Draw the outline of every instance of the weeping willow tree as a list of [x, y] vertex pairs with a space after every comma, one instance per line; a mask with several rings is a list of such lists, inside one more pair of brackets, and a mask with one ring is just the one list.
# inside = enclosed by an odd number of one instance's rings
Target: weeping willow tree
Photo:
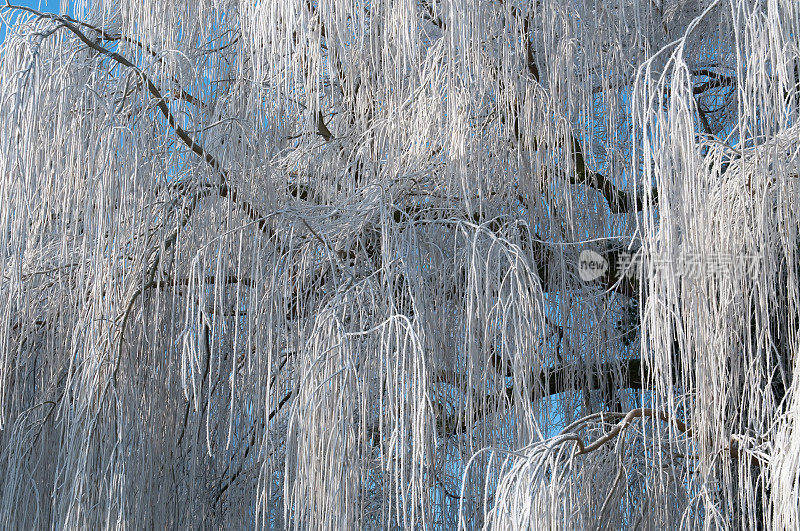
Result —
[[8, 32], [0, 53], [0, 519], [1, 527], [416, 528], [796, 528], [800, 523], [800, 176], [800, 7], [795, 0], [493, 0], [292, 0], [79, 0], [58, 16], [7, 3], [0, 11]]

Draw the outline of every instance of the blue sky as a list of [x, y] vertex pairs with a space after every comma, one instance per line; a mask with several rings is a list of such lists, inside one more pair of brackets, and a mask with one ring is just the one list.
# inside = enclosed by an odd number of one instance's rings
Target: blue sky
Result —
[[57, 12], [60, 6], [61, 0], [11, 0], [10, 3], [14, 5], [20, 5], [38, 9], [42, 11]]
[[[61, 0], [10, 0], [11, 5], [23, 6], [37, 9], [43, 12], [49, 12], [56, 13], [59, 11]], [[5, 40], [6, 31], [6, 27], [4, 23], [0, 22], [0, 44]], [[2, 13], [4, 17], [13, 17], [11, 9], [3, 9]], [[5, 4], [4, 0], [0, 4], [0, 8]]]

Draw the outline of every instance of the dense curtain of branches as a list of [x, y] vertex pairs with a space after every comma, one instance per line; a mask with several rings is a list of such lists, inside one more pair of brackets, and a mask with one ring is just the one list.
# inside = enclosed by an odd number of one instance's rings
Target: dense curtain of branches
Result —
[[[420, 0], [390, 1], [330, 0], [79, 0], [68, 15], [52, 15], [8, 4], [0, 10], [7, 32], [0, 59], [0, 526], [111, 527], [476, 528], [796, 528], [800, 519], [800, 292], [800, 8], [796, 0]], [[599, 276], [583, 276], [582, 256], [602, 256]]]

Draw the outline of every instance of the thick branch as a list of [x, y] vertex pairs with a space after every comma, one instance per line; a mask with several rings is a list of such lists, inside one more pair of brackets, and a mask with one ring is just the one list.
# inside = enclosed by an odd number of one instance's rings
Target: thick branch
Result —
[[[41, 18], [56, 20], [69, 30], [90, 48], [118, 63], [135, 71], [140, 77], [154, 99], [159, 110], [179, 139], [194, 153], [207, 163], [219, 177], [218, 190], [218, 195], [229, 199], [232, 203], [236, 204], [245, 215], [258, 225], [259, 230], [271, 236], [271, 231], [267, 224], [267, 218], [261, 214], [252, 204], [239, 198], [237, 190], [228, 185], [227, 172], [215, 157], [181, 127], [167, 105], [166, 100], [159, 89], [145, 73], [127, 58], [115, 52], [88, 38], [78, 27], [80, 23], [74, 22], [70, 19], [58, 15], [44, 14], [32, 9], [12, 5], [7, 3], [7, 7], [14, 9], [20, 9], [33, 13]], [[99, 31], [93, 27], [93, 31]]]
[[578, 455], [586, 454], [596, 450], [608, 442], [617, 437], [622, 430], [628, 427], [634, 419], [647, 417], [656, 418], [665, 422], [672, 422], [680, 432], [691, 436], [691, 431], [681, 420], [676, 418], [672, 419], [663, 411], [658, 411], [648, 408], [640, 408], [629, 411], [622, 420], [618, 423], [608, 432], [589, 445], [585, 445], [581, 439], [575, 438], [578, 448]]
[[[530, 392], [536, 396], [545, 397], [573, 391], [586, 391], [605, 390], [610, 386], [616, 389], [646, 389], [649, 384], [649, 374], [641, 359], [634, 358], [617, 363], [613, 362], [603, 363], [597, 368], [589, 364], [575, 363], [544, 370], [537, 376], [533, 378]], [[516, 388], [512, 385], [506, 387], [503, 393], [486, 395], [473, 410], [473, 421], [477, 421], [496, 409], [502, 401], [511, 401]], [[467, 415], [462, 413], [456, 413], [445, 417], [443, 424], [447, 433], [454, 434], [459, 432], [463, 433], [468, 430]], [[498, 355], [494, 355], [490, 360], [498, 371], [506, 376], [510, 376], [510, 369], [506, 366], [504, 371], [503, 363]], [[589, 374], [588, 378], [570, 377], [576, 374]], [[442, 383], [451, 383], [452, 378], [442, 378]]]
[[713, 88], [725, 86], [732, 87], [736, 85], [736, 78], [706, 69], [701, 69], [691, 72], [694, 75], [708, 78], [708, 81], [693, 87], [693, 94], [697, 95], [705, 92]]
[[[575, 164], [575, 174], [569, 177], [571, 182], [577, 184], [584, 184], [598, 190], [606, 200], [613, 213], [622, 213], [640, 211], [644, 206], [644, 201], [635, 193], [617, 188], [612, 181], [602, 174], [591, 170], [587, 168], [582, 148], [576, 137], [571, 136], [572, 154]], [[653, 189], [652, 194], [653, 201], [657, 201], [657, 190]]]

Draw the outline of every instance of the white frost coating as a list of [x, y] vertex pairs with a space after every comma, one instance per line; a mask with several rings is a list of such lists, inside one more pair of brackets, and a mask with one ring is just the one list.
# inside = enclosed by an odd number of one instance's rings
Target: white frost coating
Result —
[[[119, 528], [183, 527], [332, 529], [435, 528], [796, 528], [800, 523], [799, 249], [800, 219], [800, 9], [796, 0], [402, 1], [79, 0], [67, 19], [0, 5], [4, 20], [13, 21], [0, 54], [0, 527]], [[607, 259], [608, 275], [583, 280], [577, 262], [586, 249]], [[622, 261], [633, 257], [644, 265], [621, 278]]]

